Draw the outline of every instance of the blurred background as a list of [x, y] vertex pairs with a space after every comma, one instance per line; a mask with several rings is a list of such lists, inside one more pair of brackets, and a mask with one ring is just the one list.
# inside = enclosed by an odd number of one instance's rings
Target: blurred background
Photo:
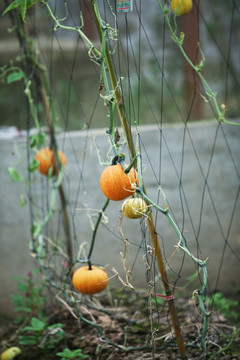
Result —
[[[134, 11], [129, 13], [115, 13], [115, 1], [106, 2], [99, 0], [99, 6], [104, 19], [113, 27], [117, 27], [119, 42], [111, 41], [115, 69], [119, 77], [124, 77], [121, 81], [129, 121], [136, 121], [133, 107], [137, 108], [141, 115], [140, 124], [155, 124], [156, 122], [177, 123], [187, 120], [214, 119], [215, 115], [210, 103], [203, 101], [204, 90], [197, 77], [184, 59], [173, 40], [156, 1], [151, 1], [151, 6], [142, 0], [134, 7]], [[52, 21], [41, 4], [37, 3], [29, 12], [26, 23], [29, 33], [34, 39], [32, 46], [36, 49], [49, 77], [57, 115], [58, 124], [62, 129], [81, 130], [87, 128], [106, 127], [106, 112], [102, 101], [99, 101], [99, 85], [101, 81], [99, 67], [93, 61], [89, 61], [88, 51], [86, 46], [75, 31], [54, 30]], [[239, 117], [239, 80], [240, 76], [239, 49], [240, 35], [239, 4], [235, 1], [199, 1], [194, 1], [194, 5], [190, 14], [177, 18], [178, 33], [185, 32], [184, 47], [191, 60], [196, 64], [203, 60], [203, 74], [210, 86], [218, 95], [218, 101], [226, 105], [228, 118]], [[89, 2], [85, 0], [77, 1], [67, 1], [65, 6], [63, 1], [50, 0], [50, 4], [64, 25], [75, 27], [80, 26], [96, 47], [99, 43], [93, 16]], [[1, 125], [15, 126], [21, 129], [27, 129], [26, 118], [22, 105], [25, 100], [21, 85], [17, 83], [0, 87]], [[0, 50], [1, 54], [0, 65], [2, 66], [17, 56], [19, 61], [22, 54], [16, 34], [12, 27], [10, 13], [1, 17], [0, 28]], [[1, 2], [0, 8], [1, 14], [7, 2]], [[41, 106], [38, 111], [41, 115]]]

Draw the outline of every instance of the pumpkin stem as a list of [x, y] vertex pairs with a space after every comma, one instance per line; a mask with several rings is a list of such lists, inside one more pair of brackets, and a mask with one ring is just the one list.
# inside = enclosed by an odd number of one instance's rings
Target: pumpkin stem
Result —
[[92, 265], [90, 259], [88, 261], [89, 269], [87, 270], [92, 270]]
[[94, 245], [97, 232], [99, 224], [100, 224], [102, 216], [108, 205], [110, 201], [111, 200], [107, 199], [101, 211], [99, 211], [98, 219], [97, 221], [94, 229], [93, 232], [91, 244], [88, 256], [88, 262], [90, 262], [90, 258], [93, 250]]
[[120, 155], [113, 156], [115, 157], [112, 159], [112, 165], [118, 165], [116, 164], [123, 162], [125, 160], [125, 156], [122, 152]]
[[112, 165], [117, 165], [119, 157], [117, 154], [112, 160]]
[[127, 175], [128, 174], [133, 166], [134, 168], [135, 166], [135, 164], [138, 156], [140, 156], [140, 154], [139, 154], [135, 156], [132, 160], [130, 164], [124, 171]]

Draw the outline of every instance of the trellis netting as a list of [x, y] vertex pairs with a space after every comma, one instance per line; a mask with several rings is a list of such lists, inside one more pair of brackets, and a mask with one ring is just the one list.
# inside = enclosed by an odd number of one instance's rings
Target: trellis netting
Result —
[[[59, 291], [62, 301], [76, 309], [86, 299], [74, 291], [71, 282], [71, 273], [79, 266], [90, 264], [104, 267], [109, 277], [109, 286], [119, 289], [119, 298], [127, 291], [143, 288], [148, 298], [149, 321], [151, 325], [151, 344], [157, 344], [154, 327], [161, 326], [161, 308], [168, 308], [169, 331], [175, 334], [180, 354], [185, 357], [184, 341], [175, 309], [175, 300], [178, 296], [184, 298], [186, 308], [191, 301], [197, 304], [196, 313], [190, 312], [190, 318], [201, 326], [196, 340], [206, 354], [208, 345], [207, 336], [212, 311], [205, 299], [221, 288], [221, 278], [228, 279], [230, 285], [237, 286], [235, 270], [224, 272], [226, 260], [238, 272], [239, 254], [236, 238], [239, 234], [239, 150], [234, 139], [239, 138], [239, 64], [238, 60], [239, 4], [235, 1], [219, 4], [194, 1], [189, 15], [175, 16], [168, 1], [88, 1], [51, 1], [38, 1], [29, 9], [22, 9], [21, 16], [12, 15], [20, 43], [21, 62], [15, 62], [2, 69], [1, 78], [10, 83], [21, 82], [27, 111], [18, 116], [27, 120], [24, 126], [27, 138], [25, 149], [21, 146], [21, 155], [27, 158], [29, 172], [22, 176], [26, 179], [25, 196], [30, 207], [31, 235], [30, 252], [42, 269], [50, 285]], [[109, 201], [102, 192], [98, 182], [104, 168], [119, 163], [124, 169], [135, 168], [138, 173], [138, 182], [133, 185], [134, 193], [129, 195], [134, 198], [142, 198], [148, 207], [139, 219], [126, 219], [121, 209], [123, 201]], [[46, 177], [39, 173], [35, 155], [43, 147], [51, 147], [57, 170], [54, 175], [52, 167]], [[187, 42], [195, 30], [199, 41], [193, 54], [189, 53]], [[57, 154], [60, 149], [66, 156], [66, 165], [62, 167]], [[10, 173], [15, 180], [20, 180], [18, 170], [11, 168]], [[194, 30], [188, 17], [194, 15], [197, 22]], [[202, 118], [196, 121], [196, 108]], [[78, 308], [79, 319], [86, 320]]]

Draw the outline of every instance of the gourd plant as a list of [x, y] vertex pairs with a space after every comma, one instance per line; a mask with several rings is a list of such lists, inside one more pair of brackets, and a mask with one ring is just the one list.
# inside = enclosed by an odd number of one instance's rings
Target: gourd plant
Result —
[[[77, 32], [88, 47], [90, 59], [99, 65], [106, 95], [101, 95], [108, 107], [109, 115], [109, 127], [107, 133], [110, 142], [113, 155], [113, 163], [103, 171], [100, 181], [100, 186], [107, 199], [100, 212], [92, 236], [91, 246], [87, 258], [83, 260], [78, 259], [72, 262], [71, 241], [68, 240], [70, 265], [65, 278], [63, 290], [67, 300], [71, 302], [76, 310], [76, 302], [67, 294], [66, 285], [75, 263], [88, 263], [88, 267], [82, 267], [74, 272], [72, 279], [74, 287], [79, 291], [85, 294], [93, 294], [103, 290], [107, 286], [108, 278], [104, 270], [96, 268], [90, 263], [99, 224], [104, 213], [111, 200], [118, 201], [134, 194], [130, 207], [134, 209], [136, 204], [141, 200], [141, 208], [136, 210], [146, 217], [155, 255], [165, 292], [165, 299], [167, 300], [179, 350], [182, 358], [187, 358], [184, 341], [182, 336], [174, 302], [174, 295], [169, 283], [161, 249], [158, 238], [151, 209], [154, 208], [166, 217], [178, 237], [177, 247], [186, 253], [202, 271], [203, 277], [202, 287], [195, 292], [199, 302], [203, 317], [203, 327], [201, 335], [202, 350], [206, 353], [206, 335], [209, 315], [205, 307], [205, 301], [207, 281], [207, 273], [206, 262], [195, 257], [186, 246], [185, 240], [170, 213], [166, 198], [164, 194], [165, 208], [161, 208], [153, 200], [148, 197], [141, 170], [142, 166], [138, 143], [138, 138], [135, 146], [124, 108], [118, 80], [115, 72], [107, 42], [107, 38], [110, 33], [116, 37], [117, 32], [102, 20], [96, 0], [90, 0], [101, 45], [101, 49], [96, 48], [80, 27], [73, 27], [65, 25], [56, 17], [47, 1], [39, 1], [45, 6], [50, 17], [54, 21], [56, 31], [60, 28], [64, 30]], [[217, 112], [219, 121], [232, 124], [224, 118], [224, 108], [218, 105], [216, 96], [201, 73], [203, 62], [196, 66], [188, 59], [183, 47], [184, 34], [176, 35], [176, 19], [174, 18], [175, 30], [170, 21], [170, 10], [168, 6], [163, 6], [160, 0], [157, 1], [173, 37], [181, 52], [199, 76], [206, 89], [206, 96], [208, 101], [212, 100]], [[125, 165], [125, 155], [119, 152], [118, 142], [115, 138], [114, 115], [117, 111], [128, 147], [130, 161], [130, 165]], [[46, 111], [49, 127], [51, 131], [52, 146], [59, 165], [64, 162], [57, 150], [51, 116], [51, 108], [47, 103]], [[51, 216], [50, 212], [41, 227], [36, 228], [34, 232], [35, 237], [40, 236], [42, 228]], [[42, 76], [37, 75], [37, 80], [43, 95], [44, 91]], [[80, 318], [96, 327], [101, 334], [101, 328], [86, 319], [77, 311]], [[61, 170], [57, 179], [57, 187], [61, 190]], [[25, 4], [21, 9], [23, 19], [26, 12], [26, 1], [21, 2]], [[16, 0], [12, 3], [17, 7], [22, 3]], [[126, 204], [122, 211], [128, 216]], [[62, 290], [57, 284], [52, 282], [53, 286]], [[53, 174], [55, 172], [53, 163], [51, 166]], [[172, 3], [173, 12], [176, 6]], [[64, 221], [67, 225], [67, 214]], [[96, 282], [95, 273], [99, 276]], [[63, 209], [65, 207], [63, 195]], [[87, 275], [90, 280], [85, 280]], [[46, 99], [45, 94], [42, 99]]]
[[[141, 173], [141, 155], [136, 151], [131, 132], [125, 113], [119, 87], [119, 83], [115, 73], [107, 43], [107, 36], [110, 31], [114, 33], [111, 27], [102, 21], [96, 0], [91, 0], [93, 12], [101, 44], [101, 50], [98, 50], [85, 35], [81, 28], [73, 28], [62, 24], [60, 20], [55, 17], [48, 2], [42, 0], [41, 3], [46, 6], [49, 14], [55, 24], [55, 29], [60, 28], [71, 31], [76, 31], [88, 46], [91, 60], [95, 61], [100, 67], [101, 72], [106, 94], [103, 97], [108, 106], [110, 123], [109, 124], [108, 135], [114, 156], [112, 165], [104, 170], [100, 180], [100, 186], [107, 198], [98, 219], [93, 233], [91, 245], [87, 260], [89, 267], [82, 267], [75, 272], [72, 279], [73, 284], [78, 291], [89, 294], [95, 293], [102, 290], [107, 284], [108, 280], [105, 272], [95, 268], [91, 264], [91, 257], [98, 227], [100, 223], [102, 215], [109, 203], [109, 199], [117, 201], [124, 199], [136, 191], [143, 198], [147, 205], [153, 206], [167, 217], [171, 225], [173, 226], [179, 237], [179, 247], [186, 250], [182, 235], [169, 214], [168, 208], [162, 209], [155, 204], [148, 198]], [[177, 316], [171, 286], [170, 288], [164, 262], [155, 227], [151, 210], [147, 213], [147, 220], [155, 254], [165, 291], [180, 353], [182, 358], [186, 358], [186, 351]], [[53, 123], [54, 112], [50, 105], [46, 100], [47, 96], [41, 71], [36, 72], [36, 81], [39, 86], [50, 131], [51, 146], [57, 159], [56, 163], [57, 169], [54, 168], [55, 163], [51, 165], [52, 173], [58, 174], [55, 188], [61, 189], [62, 172], [58, 173], [59, 164], [61, 165], [61, 155], [58, 153]], [[131, 162], [129, 166], [125, 166], [125, 156], [120, 153], [115, 139], [114, 116], [115, 109], [117, 110], [124, 132], [128, 147]], [[52, 206], [50, 210], [42, 224], [34, 229], [33, 234], [34, 241], [41, 236], [42, 229], [51, 216], [53, 209]], [[25, 1], [22, 8], [20, 2], [14, 1], [8, 11], [15, 7], [20, 7], [22, 18], [24, 19], [27, 5]], [[27, 48], [28, 53], [33, 54], [26, 40], [26, 30], [22, 22], [22, 27], [24, 36], [21, 35]], [[30, 86], [29, 81], [26, 87], [29, 98], [29, 105], [33, 104], [31, 97]], [[50, 163], [45, 157], [44, 162], [43, 171], [45, 174], [50, 170], [46, 169], [46, 163]], [[69, 261], [73, 260], [70, 245], [71, 241], [69, 238]], [[93, 286], [89, 286], [89, 280], [86, 281], [86, 275], [94, 281]], [[48, 274], [48, 270], [45, 265], [38, 255], [38, 259]], [[36, 110], [35, 112], [32, 105], [32, 111], [38, 125]], [[96, 281], [94, 274], [101, 274], [101, 278]], [[73, 265], [72, 263], [66, 275], [69, 275]], [[42, 169], [41, 162], [36, 165]], [[69, 301], [70, 300], [66, 291], [64, 291]], [[117, 193], [112, 191], [117, 188]], [[52, 282], [56, 288], [58, 285]], [[82, 276], [84, 280], [82, 283]], [[54, 195], [53, 204], [55, 199]]]
[[[131, 132], [125, 113], [116, 75], [112, 63], [110, 54], [106, 40], [108, 31], [112, 31], [107, 24], [103, 24], [96, 1], [92, 0], [91, 2], [97, 28], [101, 44], [101, 51], [97, 50], [79, 27], [75, 28], [62, 25], [60, 20], [55, 17], [47, 1], [41, 1], [47, 8], [49, 13], [55, 24], [55, 29], [61, 28], [66, 30], [75, 31], [80, 35], [89, 48], [89, 52], [92, 60], [100, 66], [103, 81], [105, 88], [106, 94], [103, 99], [108, 103], [110, 123], [109, 124], [108, 135], [114, 156], [114, 161], [120, 164], [114, 164], [106, 171], [119, 171], [124, 175], [129, 173], [133, 167], [137, 168], [139, 164], [136, 160], [136, 158], [140, 159], [140, 154], [136, 154], [135, 146], [133, 140]], [[168, 300], [169, 308], [175, 332], [180, 353], [182, 358], [186, 358], [186, 354], [185, 347], [178, 320], [176, 313], [172, 291], [168, 281], [167, 274], [156, 231], [151, 210], [147, 217], [148, 224], [157, 261], [163, 284], [165, 288], [166, 296]], [[123, 165], [125, 158], [124, 154], [119, 154], [115, 141], [114, 114], [116, 108], [124, 131], [128, 146], [131, 163], [127, 168]], [[100, 223], [102, 215], [109, 203], [109, 197], [101, 210], [93, 234], [91, 246], [88, 257], [89, 265], [97, 230]], [[145, 197], [150, 205], [143, 182], [141, 173], [139, 179], [139, 185], [138, 189], [139, 193]], [[110, 87], [106, 69], [108, 70], [111, 86]], [[162, 212], [168, 215], [168, 209]], [[101, 187], [105, 189], [103, 185], [101, 180]], [[125, 195], [121, 195], [120, 198], [123, 199]], [[112, 177], [113, 181], [116, 178]]]
[[165, 19], [167, 26], [170, 31], [172, 39], [179, 49], [182, 55], [186, 60], [193, 70], [197, 75], [201, 81], [204, 90], [204, 94], [202, 96], [206, 102], [211, 102], [215, 111], [218, 121], [229, 125], [233, 125], [240, 126], [239, 122], [230, 121], [225, 118], [226, 106], [224, 103], [219, 104], [217, 97], [217, 92], [213, 90], [209, 83], [204, 76], [202, 72], [204, 64], [204, 57], [201, 51], [202, 57], [199, 64], [195, 65], [191, 60], [187, 54], [183, 46], [185, 34], [182, 31], [179, 35], [177, 31], [178, 29], [176, 20], [176, 16], [184, 14], [190, 11], [192, 7], [192, 0], [171, 0], [171, 6], [173, 11], [175, 15], [172, 22], [171, 12], [168, 5], [163, 5], [162, 0], [156, 0], [163, 15]]
[[[51, 101], [49, 81], [48, 80], [45, 69], [40, 63], [27, 27], [25, 20], [27, 10], [39, 0], [34, 0], [24, 1], [14, 0], [10, 5], [5, 1], [7, 5], [3, 15], [10, 12], [12, 22], [24, 53], [22, 57], [22, 66], [14, 65], [13, 61], [7, 66], [3, 67], [0, 75], [0, 79], [8, 84], [17, 81], [23, 81], [24, 85], [24, 90], [28, 103], [30, 114], [34, 122], [36, 129], [36, 133], [28, 137], [28, 160], [31, 156], [30, 151], [36, 154], [29, 163], [28, 169], [30, 174], [37, 169], [40, 173], [49, 177], [51, 190], [49, 210], [39, 224], [39, 219], [32, 219], [32, 228], [31, 226], [32, 239], [30, 247], [32, 254], [37, 257], [43, 267], [43, 241], [42, 232], [44, 228], [48, 223], [55, 211], [56, 198], [58, 193], [60, 199], [65, 236], [68, 262], [72, 262], [73, 256], [71, 235], [71, 230], [70, 226], [65, 193], [63, 185], [63, 168], [66, 163], [66, 156], [58, 148], [56, 137], [56, 119], [54, 106]], [[49, 146], [45, 148], [46, 138], [45, 134], [41, 128], [36, 103], [36, 97], [33, 91], [34, 85], [38, 89], [38, 93], [44, 113], [49, 135]], [[9, 173], [13, 179], [18, 181], [23, 180], [15, 168], [9, 167]], [[31, 187], [31, 181], [29, 181], [29, 187]]]

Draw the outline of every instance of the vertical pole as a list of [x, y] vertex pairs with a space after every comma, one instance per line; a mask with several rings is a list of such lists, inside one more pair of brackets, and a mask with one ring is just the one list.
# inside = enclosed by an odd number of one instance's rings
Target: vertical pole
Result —
[[[151, 211], [148, 217], [148, 225], [153, 246], [154, 251], [161, 276], [162, 281], [165, 289], [166, 296], [170, 297], [172, 299], [168, 301], [169, 309], [175, 333], [179, 351], [182, 359], [187, 359], [185, 346], [180, 327], [175, 307], [174, 300], [172, 296], [172, 291], [169, 284], [168, 280], [167, 273], [158, 239], [153, 217]], [[126, 118], [122, 100], [121, 95], [118, 89], [118, 85], [109, 50], [106, 43], [105, 55], [106, 53], [106, 64], [112, 84], [112, 88], [115, 89], [116, 103], [121, 123], [123, 128], [129, 151], [131, 160], [136, 156], [136, 152], [130, 128]], [[95, 20], [100, 40], [102, 42], [102, 29], [98, 9], [96, 4], [96, 0], [91, 0], [95, 17]], [[145, 194], [146, 191], [143, 183], [143, 190]]]
[[[182, 20], [181, 29], [184, 34], [184, 49], [187, 55], [194, 65], [198, 65], [201, 59], [201, 55], [198, 44], [200, 40], [199, 27], [199, 18], [198, 14], [199, 0], [197, 0], [192, 3], [194, 4], [190, 13], [182, 16]], [[203, 115], [203, 103], [202, 99], [200, 95], [201, 91], [201, 82], [198, 75], [190, 65], [184, 57], [185, 90], [185, 95], [187, 107], [190, 103], [191, 108], [186, 109], [189, 116], [188, 119], [191, 120], [198, 120], [202, 119]]]

